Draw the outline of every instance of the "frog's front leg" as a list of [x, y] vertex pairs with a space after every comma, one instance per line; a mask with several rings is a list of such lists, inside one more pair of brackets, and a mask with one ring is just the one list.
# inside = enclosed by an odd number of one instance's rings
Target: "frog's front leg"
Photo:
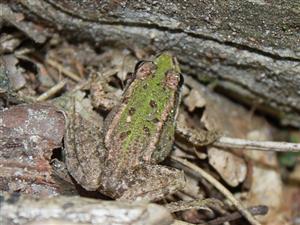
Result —
[[124, 177], [124, 183], [131, 183], [132, 179], [134, 182], [122, 195], [119, 199], [122, 200], [139, 200], [156, 201], [161, 199], [165, 197], [166, 195], [174, 193], [179, 190], [183, 189], [185, 185], [185, 179], [183, 171], [180, 171], [176, 169], [169, 168], [165, 166], [157, 165], [147, 165], [133, 171], [133, 173], [129, 175]]
[[204, 130], [203, 128], [199, 129], [191, 128], [187, 127], [183, 122], [178, 122], [177, 121], [175, 134], [182, 139], [187, 142], [195, 146], [204, 146], [209, 145], [216, 141], [221, 135], [220, 136], [220, 132], [216, 131], [212, 131]]

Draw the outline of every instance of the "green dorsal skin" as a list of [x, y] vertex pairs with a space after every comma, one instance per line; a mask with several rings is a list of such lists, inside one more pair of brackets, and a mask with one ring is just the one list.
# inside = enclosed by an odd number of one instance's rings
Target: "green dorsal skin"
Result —
[[[147, 143], [147, 139], [155, 133], [157, 128], [155, 121], [161, 119], [162, 113], [169, 102], [170, 97], [174, 95], [174, 91], [169, 89], [165, 87], [164, 83], [165, 74], [169, 69], [173, 67], [172, 57], [166, 54], [163, 54], [153, 62], [157, 65], [157, 71], [155, 71], [155, 74], [147, 79], [141, 81], [140, 85], [136, 86], [131, 97], [128, 102], [128, 104], [121, 117], [118, 132], [126, 132], [130, 129], [130, 133], [124, 141], [122, 147], [125, 152], [137, 142], [143, 140]], [[130, 109], [135, 109], [135, 113], [131, 117], [131, 123], [126, 122]]]
[[[107, 145], [112, 146], [113, 150], [109, 153], [115, 164], [121, 170], [125, 167], [132, 167], [145, 161], [151, 161], [152, 153], [156, 151], [161, 132], [171, 137], [168, 142], [173, 142], [174, 130], [174, 122], [176, 110], [177, 109], [180, 73], [178, 65], [174, 58], [168, 53], [163, 53], [152, 62], [146, 62], [138, 68], [146, 69], [152, 64], [152, 70], [145, 72], [145, 76], [139, 77], [136, 73], [136, 78], [130, 85], [123, 96], [123, 102], [111, 123], [115, 124], [109, 129], [113, 130], [107, 140]], [[169, 129], [163, 128], [166, 124], [173, 127]], [[168, 146], [172, 146], [169, 144], [159, 143]], [[164, 151], [169, 152], [170, 148]], [[166, 134], [167, 130], [170, 134]]]

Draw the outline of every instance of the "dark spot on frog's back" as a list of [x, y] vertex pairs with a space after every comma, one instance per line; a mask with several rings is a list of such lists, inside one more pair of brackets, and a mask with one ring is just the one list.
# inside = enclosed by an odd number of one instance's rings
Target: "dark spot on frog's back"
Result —
[[134, 114], [136, 111], [136, 109], [132, 107], [129, 109], [129, 115], [132, 115], [130, 116], [134, 115]]
[[159, 121], [159, 119], [157, 118], [155, 118], [151, 121], [154, 123], [158, 123]]
[[146, 135], [150, 135], [150, 129], [148, 127], [144, 126], [143, 129]]
[[131, 131], [129, 130], [127, 131], [121, 132], [120, 135], [120, 139], [123, 140], [128, 137], [131, 133]]
[[153, 108], [157, 108], [157, 104], [154, 100], [150, 100], [149, 105]]

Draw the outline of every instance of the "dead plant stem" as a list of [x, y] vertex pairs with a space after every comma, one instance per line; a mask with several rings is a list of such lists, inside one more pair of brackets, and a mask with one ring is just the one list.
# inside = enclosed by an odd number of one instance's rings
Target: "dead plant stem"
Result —
[[46, 63], [55, 68], [64, 74], [64, 75], [73, 80], [79, 82], [82, 80], [78, 75], [63, 67], [62, 65], [55, 61], [51, 59], [47, 59], [46, 62]]
[[234, 138], [226, 137], [220, 137], [219, 139], [215, 141], [212, 145], [216, 147], [241, 149], [248, 150], [273, 151], [280, 152], [300, 152], [300, 144], [298, 143], [279, 142], [267, 141], [255, 141], [243, 139]]
[[225, 188], [222, 184], [209, 174], [199, 167], [191, 163], [186, 160], [173, 156], [171, 156], [171, 159], [183, 165], [192, 170], [198, 174], [210, 183], [228, 199], [240, 212], [252, 225], [260, 225], [260, 224], [254, 217], [242, 204], [242, 203], [237, 200], [228, 189]]

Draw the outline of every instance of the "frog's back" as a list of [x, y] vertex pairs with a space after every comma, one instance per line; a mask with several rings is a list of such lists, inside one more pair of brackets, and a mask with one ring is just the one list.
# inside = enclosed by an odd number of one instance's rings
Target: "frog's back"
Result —
[[105, 141], [105, 145], [109, 153], [107, 166], [112, 167], [116, 173], [122, 173], [138, 166], [145, 164], [152, 164], [162, 160], [167, 156], [172, 146], [174, 135], [174, 121], [178, 102], [179, 72], [170, 55], [166, 54], [159, 57], [160, 59], [153, 62], [147, 62], [142, 65], [137, 70], [135, 79], [125, 91], [122, 102], [109, 114], [105, 122], [106, 132]]

